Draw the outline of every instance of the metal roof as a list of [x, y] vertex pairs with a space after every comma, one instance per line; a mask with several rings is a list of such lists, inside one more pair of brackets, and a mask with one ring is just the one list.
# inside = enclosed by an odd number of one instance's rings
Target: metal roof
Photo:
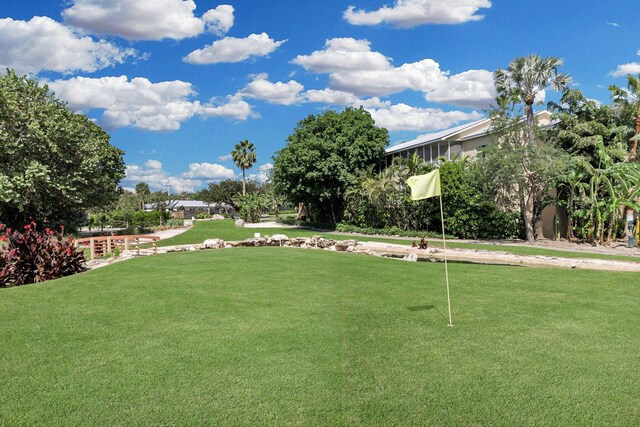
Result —
[[[462, 141], [484, 136], [488, 134], [490, 126], [491, 118], [484, 118], [479, 120], [436, 132], [422, 135], [415, 139], [397, 144], [389, 147], [385, 149], [386, 154], [391, 154], [408, 149], [431, 144], [442, 141], [451, 140]], [[470, 133], [461, 138], [454, 138], [459, 134], [463, 133], [475, 127], [479, 128], [475, 131]], [[544, 116], [549, 117], [552, 114], [545, 110], [535, 113], [536, 117]], [[483, 126], [488, 124], [489, 126]]]

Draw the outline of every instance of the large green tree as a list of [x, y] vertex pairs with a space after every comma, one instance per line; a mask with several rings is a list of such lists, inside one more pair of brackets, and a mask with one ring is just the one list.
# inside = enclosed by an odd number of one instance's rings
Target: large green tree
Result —
[[505, 209], [510, 210], [519, 208], [525, 228], [526, 240], [531, 241], [542, 237], [541, 212], [548, 194], [553, 188], [558, 176], [563, 174], [568, 164], [567, 153], [544, 141], [535, 122], [531, 126], [510, 110], [495, 110], [493, 114], [492, 135], [493, 141], [483, 151], [483, 156], [477, 160], [477, 166], [473, 169], [477, 175], [476, 179], [486, 195]]
[[242, 196], [246, 195], [246, 179], [245, 175], [246, 169], [251, 168], [257, 159], [254, 144], [246, 140], [244, 140], [235, 145], [234, 149], [231, 153], [232, 158], [236, 166], [242, 170], [242, 181], [243, 185], [242, 190]]
[[[555, 57], [544, 58], [536, 54], [513, 59], [506, 69], [499, 69], [494, 72], [494, 82], [498, 96], [497, 100], [498, 106], [492, 113], [496, 130], [493, 135], [503, 141], [496, 141], [496, 150], [489, 150], [488, 160], [495, 160], [492, 166], [494, 173], [514, 182], [510, 187], [517, 189], [527, 240], [533, 240], [537, 237], [542, 237], [541, 202], [547, 189], [548, 176], [546, 172], [554, 172], [545, 167], [544, 161], [549, 158], [545, 148], [537, 143], [537, 127], [534, 117], [533, 106], [536, 102], [536, 97], [550, 87], [558, 91], [567, 91], [571, 79], [569, 75], [558, 71], [559, 67], [563, 65], [562, 59]], [[525, 122], [520, 125], [519, 113], [524, 105]], [[502, 191], [512, 192], [504, 185]], [[501, 144], [505, 149], [500, 149]]]
[[108, 134], [84, 115], [72, 112], [44, 86], [34, 79], [18, 75], [10, 70], [0, 76], [0, 221], [15, 227], [33, 220], [39, 223], [52, 225], [73, 222], [79, 212], [111, 203], [118, 197], [117, 188], [125, 173], [123, 152], [110, 144]]
[[272, 175], [272, 181], [277, 192], [283, 195], [293, 204], [305, 203], [316, 221], [336, 222], [340, 220], [344, 207], [344, 194], [359, 172], [371, 165], [377, 165], [383, 160], [385, 146], [390, 142], [387, 130], [376, 126], [369, 113], [363, 109], [348, 108], [340, 113], [330, 110], [318, 115], [311, 115], [299, 122], [294, 131], [287, 139], [287, 146], [274, 155], [274, 165]]

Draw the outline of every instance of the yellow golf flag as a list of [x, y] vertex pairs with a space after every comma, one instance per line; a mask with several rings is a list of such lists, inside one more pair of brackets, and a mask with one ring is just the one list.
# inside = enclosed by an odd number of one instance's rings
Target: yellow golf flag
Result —
[[439, 170], [437, 169], [427, 174], [409, 177], [407, 183], [411, 189], [411, 200], [419, 200], [441, 195], [441, 191]]

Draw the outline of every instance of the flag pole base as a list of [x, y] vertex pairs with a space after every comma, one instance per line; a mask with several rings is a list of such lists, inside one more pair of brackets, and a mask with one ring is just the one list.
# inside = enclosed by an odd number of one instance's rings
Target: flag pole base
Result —
[[446, 325], [449, 327], [453, 327], [455, 325], [451, 324]]

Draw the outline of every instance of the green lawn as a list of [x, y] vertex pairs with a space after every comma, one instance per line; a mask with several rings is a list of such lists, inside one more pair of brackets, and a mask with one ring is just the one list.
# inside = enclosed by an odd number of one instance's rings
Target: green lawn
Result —
[[[352, 236], [327, 232], [290, 228], [259, 228], [261, 229], [236, 227], [233, 221], [201, 221], [195, 222], [193, 227], [186, 232], [173, 238], [158, 242], [158, 246], [164, 246], [201, 243], [205, 240], [211, 238], [218, 238], [228, 241], [241, 240], [253, 237], [257, 231], [263, 235], [285, 234], [289, 237], [310, 237], [314, 235], [320, 235], [337, 240], [354, 239], [363, 241], [387, 242], [407, 245], [411, 245], [412, 240], [374, 237], [370, 236]], [[447, 246], [453, 248], [475, 249], [482, 250], [507, 252], [522, 255], [540, 255], [569, 258], [588, 258], [640, 262], [640, 257], [599, 254], [573, 251], [563, 251], [533, 247], [462, 243], [452, 240], [447, 242]], [[440, 242], [430, 240], [429, 244], [435, 246], [443, 246]], [[419, 241], [418, 237], [414, 240]]]
[[284, 248], [240, 248], [139, 258], [52, 282], [0, 290], [0, 425], [450, 425], [615, 425], [640, 425], [640, 291], [637, 274], [450, 264], [454, 328], [447, 327], [443, 264], [411, 263], [362, 255]]

